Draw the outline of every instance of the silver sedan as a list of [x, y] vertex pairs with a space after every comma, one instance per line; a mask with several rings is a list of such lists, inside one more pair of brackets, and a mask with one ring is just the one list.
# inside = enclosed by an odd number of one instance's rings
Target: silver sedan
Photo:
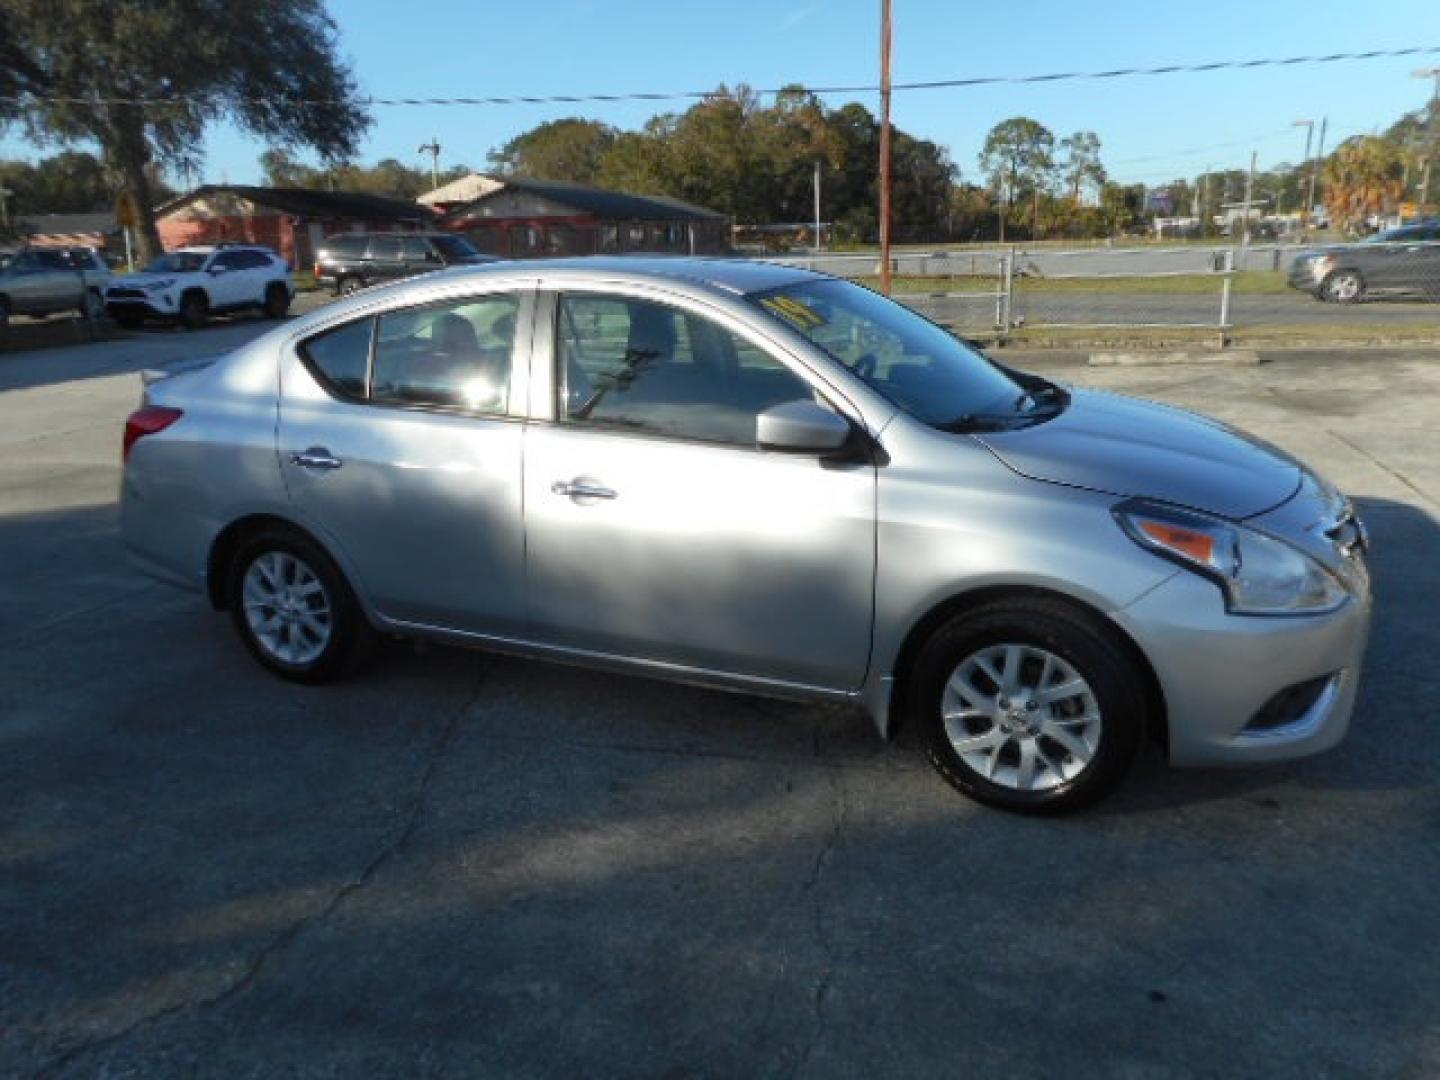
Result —
[[586, 259], [451, 270], [333, 303], [217, 360], [151, 380], [126, 432], [122, 524], [129, 552], [149, 572], [206, 594], [261, 664], [282, 677], [313, 683], [337, 677], [365, 658], [377, 635], [401, 635], [634, 671], [763, 694], [855, 703], [887, 737], [902, 721], [918, 729], [939, 772], [959, 790], [990, 804], [1034, 813], [1075, 809], [1114, 788], [1148, 736], [1179, 766], [1271, 761], [1320, 752], [1342, 739], [1353, 707], [1371, 613], [1363, 527], [1342, 495], [1285, 453], [1196, 414], [1053, 383], [993, 362], [914, 313], [862, 287], [813, 273], [738, 261]]

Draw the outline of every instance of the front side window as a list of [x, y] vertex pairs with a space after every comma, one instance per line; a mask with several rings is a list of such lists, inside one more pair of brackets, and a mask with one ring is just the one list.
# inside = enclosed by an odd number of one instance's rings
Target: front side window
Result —
[[505, 411], [519, 301], [511, 295], [468, 299], [381, 315], [375, 345], [370, 397], [376, 403], [441, 407], [495, 415]]
[[407, 237], [402, 240], [402, 248], [404, 260], [411, 263], [418, 263], [427, 261], [432, 253], [429, 243], [424, 237]]
[[1016, 382], [947, 332], [903, 306], [861, 286], [837, 279], [808, 280], [750, 296], [750, 302], [808, 338], [834, 359], [905, 411], [926, 423], [944, 427], [973, 417], [1014, 415], [1025, 392]]
[[565, 423], [710, 442], [754, 446], [757, 414], [778, 403], [814, 397], [809, 385], [767, 353], [703, 316], [648, 301], [599, 295], [573, 294], [559, 298], [560, 419]]

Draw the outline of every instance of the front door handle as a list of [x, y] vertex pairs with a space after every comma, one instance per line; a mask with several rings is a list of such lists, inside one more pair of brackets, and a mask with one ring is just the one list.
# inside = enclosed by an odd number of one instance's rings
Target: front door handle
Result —
[[343, 465], [342, 461], [330, 454], [328, 450], [322, 447], [311, 447], [304, 451], [292, 453], [289, 458], [291, 464], [305, 468], [327, 471], [338, 469]]
[[552, 493], [569, 497], [578, 501], [590, 499], [597, 500], [612, 500], [617, 498], [617, 492], [594, 481], [582, 478], [569, 481], [556, 480], [551, 486]]

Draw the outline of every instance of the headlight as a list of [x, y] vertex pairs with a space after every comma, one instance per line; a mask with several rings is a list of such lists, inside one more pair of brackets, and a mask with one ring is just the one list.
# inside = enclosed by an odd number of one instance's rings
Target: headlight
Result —
[[168, 288], [174, 285], [176, 279], [168, 278], [145, 283], [142, 288], [147, 291], [156, 291]]
[[1334, 610], [1349, 596], [1341, 581], [1308, 554], [1284, 541], [1235, 522], [1135, 499], [1115, 507], [1114, 515], [1124, 530], [1140, 546], [1213, 579], [1221, 586], [1230, 613], [1256, 615], [1316, 614]]

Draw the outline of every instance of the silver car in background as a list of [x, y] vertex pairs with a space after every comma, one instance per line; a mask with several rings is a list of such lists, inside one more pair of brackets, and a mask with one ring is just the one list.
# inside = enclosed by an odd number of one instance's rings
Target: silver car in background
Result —
[[1114, 788], [1148, 736], [1179, 766], [1275, 761], [1322, 751], [1341, 740], [1352, 712], [1371, 613], [1364, 530], [1344, 496], [1283, 452], [1192, 413], [1053, 383], [994, 363], [911, 311], [859, 286], [810, 272], [738, 261], [598, 258], [459, 269], [359, 294], [291, 322], [215, 362], [151, 381], [126, 430], [122, 509], [125, 543], [143, 568], [208, 595], [262, 665], [287, 678], [316, 683], [340, 675], [364, 657], [377, 634], [410, 636], [614, 668], [764, 694], [858, 704], [886, 736], [902, 722], [916, 726], [938, 771], [959, 790], [990, 804], [1034, 813], [1074, 809]]

